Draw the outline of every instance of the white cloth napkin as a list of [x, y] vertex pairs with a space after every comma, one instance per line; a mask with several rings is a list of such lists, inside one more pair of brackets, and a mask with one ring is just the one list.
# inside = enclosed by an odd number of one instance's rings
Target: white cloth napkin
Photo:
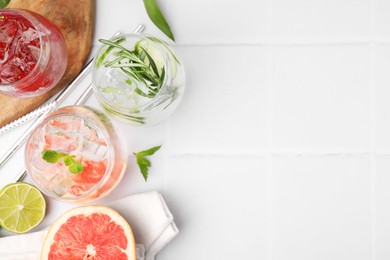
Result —
[[[137, 245], [137, 260], [154, 260], [156, 254], [178, 234], [178, 229], [173, 221], [173, 217], [168, 208], [162, 196], [157, 192], [152, 192], [142, 193], [130, 196], [108, 203], [107, 206], [113, 208], [125, 218], [132, 228]], [[41, 249], [47, 230], [25, 234], [0, 238], [0, 260], [34, 260], [39, 259]]]

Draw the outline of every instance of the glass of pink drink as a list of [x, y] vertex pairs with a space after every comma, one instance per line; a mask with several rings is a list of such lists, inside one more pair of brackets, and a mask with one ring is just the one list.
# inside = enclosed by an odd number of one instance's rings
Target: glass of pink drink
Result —
[[[49, 114], [46, 118], [34, 131], [30, 136], [27, 143], [25, 153], [25, 162], [28, 174], [39, 189], [47, 195], [55, 199], [73, 203], [83, 203], [98, 199], [112, 191], [119, 183], [124, 173], [127, 163], [127, 153], [123, 143], [115, 132], [110, 120], [102, 113], [90, 107], [82, 106], [67, 106], [59, 109]], [[68, 155], [83, 166], [83, 170], [79, 173], [73, 173], [63, 159], [56, 162], [49, 162], [43, 159], [43, 152], [49, 150]]]
[[65, 71], [67, 63], [67, 47], [63, 37], [57, 28], [49, 20], [38, 14], [30, 11], [18, 9], [0, 9], [0, 93], [10, 96], [19, 97], [28, 97], [37, 96], [48, 91], [56, 85], [63, 75]]

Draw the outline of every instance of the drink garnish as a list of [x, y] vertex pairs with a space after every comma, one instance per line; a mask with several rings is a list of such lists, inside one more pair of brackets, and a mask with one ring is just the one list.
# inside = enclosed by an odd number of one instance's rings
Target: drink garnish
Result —
[[160, 146], [156, 146], [151, 148], [147, 150], [141, 151], [137, 153], [133, 153], [135, 156], [140, 170], [145, 180], [146, 182], [148, 177], [148, 172], [150, 165], [151, 167], [151, 162], [145, 157], [147, 156], [151, 156], [161, 148], [161, 144]]
[[17, 182], [5, 186], [4, 188], [0, 189], [0, 226], [6, 230], [15, 233], [25, 233], [29, 231], [40, 224], [45, 216], [46, 204], [45, 200], [41, 192], [36, 187], [27, 183]]
[[[124, 38], [119, 38], [113, 41], [102, 39], [98, 41], [108, 46], [106, 50], [97, 60], [95, 64], [97, 68], [103, 65], [106, 67], [116, 68], [122, 70], [129, 78], [124, 82], [130, 86], [134, 83], [135, 87], [136, 86], [134, 91], [139, 95], [148, 98], [154, 98], [159, 92], [164, 84], [165, 74], [165, 68], [163, 63], [158, 61], [149, 53], [150, 51], [147, 47], [152, 48], [152, 46], [141, 46], [146, 43], [142, 41], [137, 42], [133, 50], [128, 49], [120, 45]], [[107, 60], [108, 53], [115, 51], [114, 56], [117, 57], [113, 60]], [[138, 86], [137, 82], [141, 83], [142, 87]]]
[[78, 174], [82, 172], [84, 168], [82, 164], [75, 159], [73, 155], [70, 155], [65, 153], [61, 153], [57, 151], [53, 150], [44, 150], [42, 153], [42, 159], [49, 163], [55, 163], [60, 162], [62, 161], [68, 168], [71, 173]]

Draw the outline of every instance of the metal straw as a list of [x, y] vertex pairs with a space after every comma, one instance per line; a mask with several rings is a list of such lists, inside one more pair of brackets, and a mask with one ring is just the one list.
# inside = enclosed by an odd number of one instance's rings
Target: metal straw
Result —
[[[26, 137], [22, 137], [25, 139], [18, 139], [14, 146], [12, 147], [10, 149], [7, 153], [0, 161], [0, 167], [4, 165], [6, 161], [10, 158], [11, 154], [12, 156], [24, 141], [25, 142], [28, 136], [32, 131], [43, 119], [47, 113], [51, 111], [52, 110], [48, 110], [48, 111], [43, 113], [37, 120], [36, 122], [39, 121], [39, 123], [35, 125], [35, 122], [33, 128], [29, 127], [25, 133], [28, 132]], [[92, 92], [92, 84], [91, 82], [81, 95], [76, 102], [75, 105], [80, 105], [82, 104], [88, 99]], [[23, 179], [26, 175], [26, 170], [24, 167], [17, 175], [14, 179], [13, 182], [17, 182]], [[133, 33], [141, 33], [145, 28], [141, 23], [136, 29]], [[91, 66], [92, 62], [91, 60], [82, 72], [83, 74], [85, 70], [89, 70]], [[10, 154], [7, 158], [5, 157], [9, 152]], [[14, 151], [10, 151], [12, 150], [15, 145], [15, 147], [16, 147]], [[17, 147], [16, 145], [19, 141], [20, 142]], [[115, 34], [116, 35], [119, 33]], [[5, 160], [3, 159], [6, 158]]]

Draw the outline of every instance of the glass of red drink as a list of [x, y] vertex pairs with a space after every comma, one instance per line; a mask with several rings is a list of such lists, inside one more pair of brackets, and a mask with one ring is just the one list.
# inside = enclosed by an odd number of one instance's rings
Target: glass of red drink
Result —
[[65, 71], [67, 63], [67, 47], [63, 37], [58, 29], [54, 24], [44, 17], [36, 13], [27, 10], [17, 9], [0, 9], [0, 93], [10, 96], [19, 97], [31, 97], [40, 95], [48, 91], [56, 85], [63, 75]]

